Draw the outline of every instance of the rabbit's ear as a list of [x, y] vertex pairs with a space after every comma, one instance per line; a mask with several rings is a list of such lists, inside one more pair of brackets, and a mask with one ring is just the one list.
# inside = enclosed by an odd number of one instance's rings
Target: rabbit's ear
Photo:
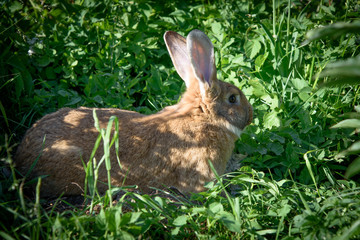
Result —
[[216, 80], [216, 72], [215, 63], [214, 50], [213, 46], [210, 40], [204, 33], [199, 30], [192, 30], [187, 37], [187, 46], [191, 63], [196, 79], [199, 81], [200, 91], [203, 95], [207, 89], [211, 88]]
[[187, 49], [186, 40], [184, 37], [177, 33], [172, 31], [167, 31], [164, 35], [164, 40], [173, 63], [177, 72], [184, 81], [186, 85], [187, 89], [190, 85], [190, 81], [193, 77], [193, 71], [191, 65], [190, 59], [188, 55]]

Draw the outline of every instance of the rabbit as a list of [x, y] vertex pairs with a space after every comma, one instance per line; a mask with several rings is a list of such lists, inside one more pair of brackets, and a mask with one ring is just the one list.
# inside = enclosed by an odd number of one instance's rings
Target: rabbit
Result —
[[[176, 71], [184, 81], [187, 88], [176, 105], [166, 107], [158, 113], [146, 115], [131, 111], [107, 108], [95, 108], [101, 128], [105, 128], [111, 115], [119, 119], [119, 148], [118, 152], [121, 166], [117, 163], [114, 146], [111, 150], [111, 186], [137, 185], [142, 192], [150, 191], [151, 187], [162, 188], [170, 186], [184, 192], [199, 192], [204, 190], [204, 184], [212, 180], [215, 176], [211, 169], [208, 161], [210, 160], [218, 174], [223, 174], [233, 151], [235, 142], [245, 127], [251, 123], [253, 112], [252, 107], [240, 89], [231, 84], [218, 80], [215, 65], [214, 48], [209, 38], [201, 30], [192, 30], [186, 38], [173, 31], [168, 31], [163, 35], [166, 45]], [[46, 176], [42, 181], [41, 196], [74, 195], [83, 194], [85, 175], [83, 163], [88, 161], [99, 133], [94, 126], [93, 108], [81, 107], [76, 109], [63, 108], [40, 119], [27, 131], [14, 157], [18, 171], [23, 174], [27, 173], [36, 159], [39, 158], [29, 177]], [[106, 184], [107, 180], [106, 168], [103, 163], [99, 171], [98, 191], [104, 193], [108, 188]], [[101, 146], [94, 157], [99, 161], [103, 155]]]

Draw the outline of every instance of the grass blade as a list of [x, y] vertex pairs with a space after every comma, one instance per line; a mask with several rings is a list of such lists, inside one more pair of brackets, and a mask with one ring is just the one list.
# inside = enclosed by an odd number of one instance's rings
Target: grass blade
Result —
[[306, 152], [303, 156], [306, 164], [306, 166], [308, 170], [312, 180], [315, 186], [317, 192], [318, 192], [318, 188], [316, 180], [314, 174], [312, 170], [311, 164], [309, 160], [307, 155], [313, 152], [318, 150], [313, 150], [311, 151]]

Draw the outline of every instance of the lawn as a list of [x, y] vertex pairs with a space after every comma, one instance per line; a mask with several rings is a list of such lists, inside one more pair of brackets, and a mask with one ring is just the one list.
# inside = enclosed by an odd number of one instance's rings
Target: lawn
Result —
[[[128, 1], [62, 0], [44, 1], [1, 1], [0, 37], [0, 155], [0, 236], [4, 239], [360, 239], [360, 143], [359, 138], [360, 120], [360, 47], [360, 1], [294, 1], [290, 0], [256, 1], [233, 0], [229, 1]], [[80, 106], [118, 108], [151, 114], [178, 102], [186, 86], [173, 67], [162, 36], [167, 30], [176, 31], [185, 37], [192, 29], [199, 29], [206, 33], [214, 44], [218, 78], [240, 88], [254, 108], [254, 119], [235, 144], [234, 156], [245, 155], [238, 168], [206, 184], [206, 191], [191, 194], [154, 190], [154, 194], [141, 194], [126, 187], [116, 188], [112, 194], [98, 195], [94, 185], [89, 183], [86, 203], [63, 196], [50, 199], [41, 197], [41, 179], [25, 179], [16, 170], [12, 158], [25, 132], [36, 120], [63, 107], [76, 108]], [[31, 183], [37, 185], [34, 194], [24, 193], [24, 188]]]

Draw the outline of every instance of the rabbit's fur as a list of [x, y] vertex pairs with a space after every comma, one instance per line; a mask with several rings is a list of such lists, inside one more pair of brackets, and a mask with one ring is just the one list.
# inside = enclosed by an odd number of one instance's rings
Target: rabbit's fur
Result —
[[[234, 143], [238, 138], [241, 132], [252, 120], [252, 108], [242, 92], [235, 86], [218, 80], [216, 74], [213, 45], [207, 36], [199, 30], [192, 30], [186, 39], [177, 33], [169, 31], [165, 33], [164, 38], [172, 60], [177, 71], [186, 84], [187, 89], [178, 104], [167, 107], [155, 114], [146, 116], [135, 112], [116, 109], [96, 109], [101, 128], [105, 128], [110, 117], [115, 115], [119, 119], [119, 156], [122, 166], [122, 170], [118, 165], [113, 146], [112, 151], [111, 183], [115, 186], [128, 185], [137, 185], [145, 191], [150, 186], [157, 187], [172, 186], [184, 191], [197, 192], [203, 190], [203, 185], [214, 177], [207, 160], [211, 160], [218, 173], [223, 174], [234, 147]], [[42, 194], [48, 196], [58, 195], [64, 192], [68, 195], [81, 194], [84, 184], [85, 174], [82, 161], [88, 162], [98, 133], [94, 126], [93, 109], [81, 107], [77, 109], [64, 108], [54, 113], [45, 116], [34, 124], [27, 132], [15, 156], [15, 162], [19, 171], [25, 174], [30, 168], [34, 161], [40, 157], [30, 177], [48, 175], [42, 182]], [[99, 172], [99, 180], [107, 183], [107, 174], [104, 163]], [[99, 161], [103, 154], [101, 146], [94, 157]], [[98, 184], [99, 192], [105, 192], [108, 186], [104, 184]]]

